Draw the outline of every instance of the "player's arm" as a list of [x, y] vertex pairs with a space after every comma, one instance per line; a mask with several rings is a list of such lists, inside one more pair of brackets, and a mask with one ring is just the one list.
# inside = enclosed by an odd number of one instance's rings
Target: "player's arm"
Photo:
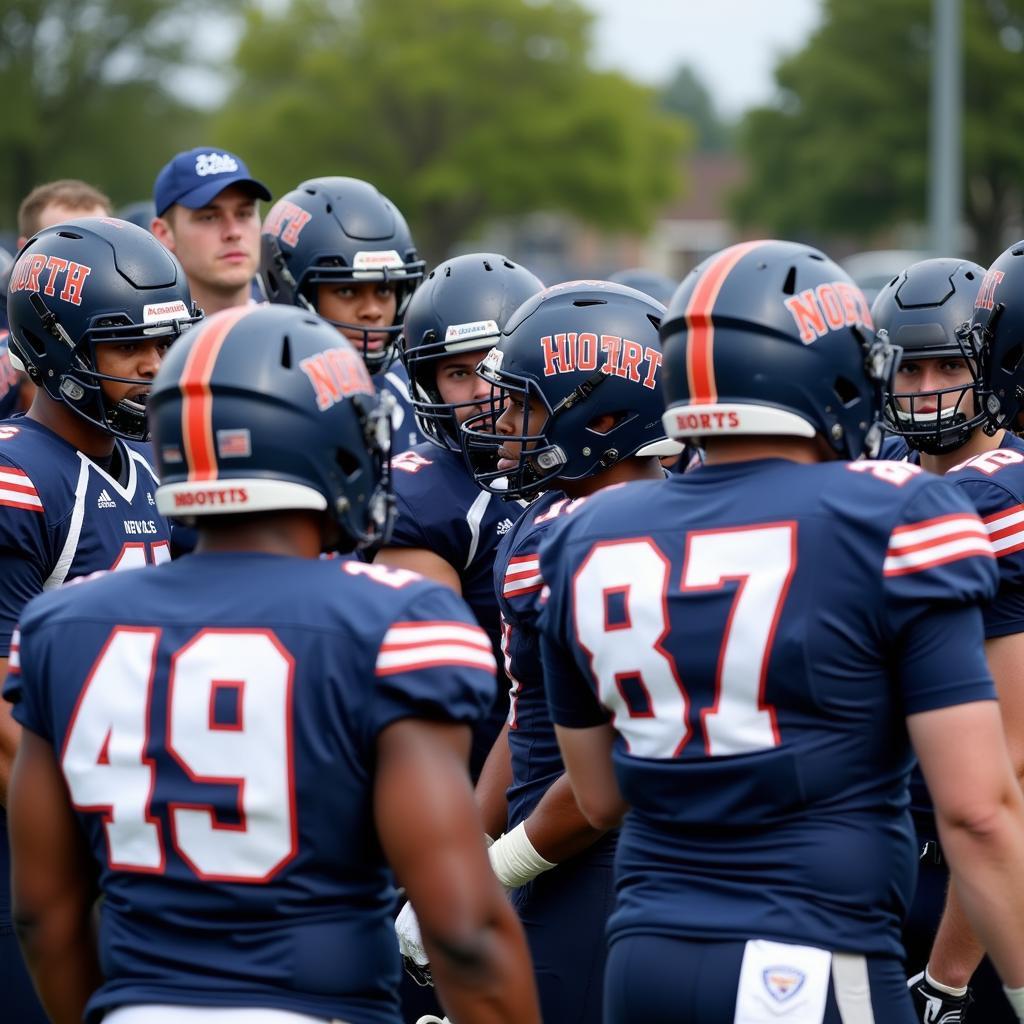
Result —
[[[985, 645], [988, 664], [995, 680], [1006, 743], [1018, 784], [1024, 783], [1024, 632], [988, 639]], [[951, 888], [928, 962], [928, 971], [931, 978], [952, 989], [961, 989], [967, 986], [985, 951], [970, 925], [954, 884]]]
[[11, 848], [13, 920], [28, 968], [46, 1011], [54, 1024], [80, 1024], [88, 998], [102, 983], [91, 910], [95, 896], [93, 865], [69, 802], [62, 775], [51, 744], [30, 731], [24, 729], [11, 776], [8, 809]]
[[[7, 803], [11, 770], [21, 734], [21, 728], [13, 717], [11, 704], [0, 699], [0, 803], [5, 807]], [[8, 659], [4, 656], [0, 661], [0, 680], [6, 679]]]
[[468, 727], [406, 719], [388, 725], [378, 737], [374, 800], [376, 823], [385, 853], [416, 910], [436, 985], [450, 1018], [487, 1024], [514, 1021], [521, 1024], [540, 1021], [532, 969], [521, 925], [492, 874], [466, 769], [470, 740]]
[[999, 708], [993, 701], [978, 701], [910, 715], [907, 722], [910, 734], [935, 805], [940, 837], [963, 908], [1007, 986], [1017, 989], [1024, 985], [1024, 801], [1007, 754]]
[[628, 807], [620, 792], [613, 767], [612, 752], [615, 734], [612, 726], [606, 723], [588, 728], [570, 728], [556, 725], [555, 729], [563, 760], [566, 766], [566, 776], [572, 788], [576, 802], [589, 823], [596, 829], [610, 829], [618, 826]]
[[374, 562], [394, 568], [410, 570], [449, 587], [461, 596], [461, 583], [459, 575], [451, 564], [439, 555], [424, 548], [409, 548], [388, 546], [381, 549], [374, 557]]
[[485, 833], [492, 838], [497, 838], [504, 832], [508, 818], [507, 791], [512, 782], [511, 758], [508, 739], [510, 725], [506, 722], [491, 748], [485, 761], [475, 787], [475, 797], [484, 825]]

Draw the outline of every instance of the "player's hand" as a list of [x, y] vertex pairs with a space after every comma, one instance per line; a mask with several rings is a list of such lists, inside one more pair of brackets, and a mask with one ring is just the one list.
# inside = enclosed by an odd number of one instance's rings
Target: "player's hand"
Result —
[[969, 987], [963, 995], [953, 995], [938, 989], [922, 972], [907, 980], [910, 990], [917, 1019], [923, 1024], [961, 1024], [968, 1019], [968, 1008], [974, 1000]]
[[433, 981], [428, 958], [423, 945], [418, 919], [411, 903], [406, 901], [395, 922], [395, 928], [404, 968], [417, 984], [424, 987], [433, 986]]

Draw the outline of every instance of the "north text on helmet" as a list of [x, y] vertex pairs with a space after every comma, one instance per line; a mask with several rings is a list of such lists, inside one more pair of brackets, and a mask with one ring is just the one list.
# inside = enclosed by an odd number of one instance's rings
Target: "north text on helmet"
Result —
[[568, 372], [596, 370], [603, 353], [602, 369], [604, 373], [633, 381], [649, 389], [655, 389], [658, 369], [662, 362], [662, 353], [656, 348], [617, 336], [587, 332], [565, 332], [540, 338], [544, 359], [544, 373], [546, 377]]
[[857, 326], [873, 330], [873, 324], [867, 302], [860, 289], [850, 282], [836, 281], [802, 291], [786, 299], [784, 303], [794, 320], [803, 342], [809, 344], [831, 332], [847, 327]]
[[59, 295], [60, 300], [76, 305], [81, 305], [83, 284], [92, 271], [91, 267], [63, 258], [42, 253], [32, 253], [24, 256], [14, 265], [9, 285], [9, 293], [28, 291], [53, 296]]

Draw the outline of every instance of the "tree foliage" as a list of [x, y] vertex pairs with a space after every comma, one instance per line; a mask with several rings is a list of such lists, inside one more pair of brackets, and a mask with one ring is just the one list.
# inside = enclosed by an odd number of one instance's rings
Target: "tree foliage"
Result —
[[663, 109], [688, 120], [695, 129], [695, 149], [701, 152], [720, 152], [732, 147], [732, 134], [729, 126], [721, 117], [715, 107], [714, 101], [704, 82], [691, 65], [681, 65], [661, 91], [661, 104]]
[[[932, 43], [931, 0], [825, 0], [822, 24], [801, 51], [780, 63], [775, 73], [780, 95], [776, 104], [749, 111], [741, 127], [740, 144], [752, 168], [748, 185], [736, 200], [738, 218], [793, 237], [818, 232], [842, 232], [862, 239], [879, 229], [926, 216], [928, 179], [928, 120]], [[975, 234], [977, 257], [987, 263], [1003, 248], [1005, 227], [1019, 220], [1024, 169], [1024, 135], [1016, 129], [1024, 120], [1024, 91], [1020, 71], [1024, 0], [974, 0], [963, 5], [965, 218]]]
[[84, 178], [111, 194], [116, 203], [139, 198], [150, 194], [155, 172], [176, 149], [198, 144], [203, 116], [172, 95], [168, 87], [174, 76], [195, 65], [194, 14], [241, 9], [242, 0], [180, 0], [172, 5], [163, 0], [4, 0], [0, 21], [0, 93], [4, 98], [4, 145], [0, 151], [0, 222], [13, 226], [19, 200], [38, 183], [60, 177]]
[[318, 174], [346, 174], [371, 180], [405, 212], [422, 249], [437, 259], [489, 218], [542, 209], [567, 211], [606, 229], [645, 229], [679, 185], [679, 160], [687, 134], [685, 127], [658, 110], [656, 93], [615, 73], [594, 71], [588, 63], [590, 15], [574, 0], [294, 0], [278, 12], [253, 8], [235, 61], [240, 84], [216, 122], [216, 137], [245, 155], [256, 173], [267, 176], [276, 195]]

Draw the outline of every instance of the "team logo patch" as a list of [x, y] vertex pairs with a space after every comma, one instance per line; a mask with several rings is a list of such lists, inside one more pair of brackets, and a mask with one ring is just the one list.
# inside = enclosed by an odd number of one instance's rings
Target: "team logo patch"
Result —
[[222, 458], [250, 457], [251, 453], [251, 435], [249, 429], [245, 428], [220, 430], [216, 431], [216, 440], [218, 455]]
[[143, 306], [143, 323], [147, 324], [172, 320], [188, 319], [190, 315], [189, 309], [181, 299], [171, 302], [147, 304]]
[[478, 342], [479, 339], [497, 336], [500, 332], [497, 324], [493, 319], [468, 323], [447, 325], [445, 336], [445, 350], [449, 352], [458, 351], [465, 342]]
[[237, 161], [228, 153], [208, 153], [198, 154], [195, 163], [195, 173], [201, 177], [213, 174], [231, 173], [240, 170]]
[[769, 966], [762, 971], [762, 979], [766, 992], [778, 1003], [785, 1003], [798, 993], [803, 986], [806, 979], [805, 973], [799, 969], [787, 966]]
[[357, 271], [376, 271], [384, 269], [401, 269], [404, 265], [401, 257], [396, 250], [375, 250], [373, 251], [359, 251], [354, 254], [352, 267]]

